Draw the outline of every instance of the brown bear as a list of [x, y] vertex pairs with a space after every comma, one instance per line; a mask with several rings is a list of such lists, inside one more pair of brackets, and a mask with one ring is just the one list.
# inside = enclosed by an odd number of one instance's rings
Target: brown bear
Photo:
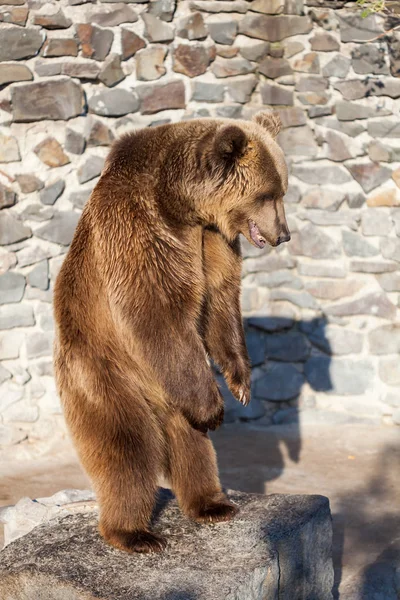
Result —
[[108, 543], [130, 552], [162, 551], [165, 539], [149, 530], [160, 476], [167, 478], [184, 514], [201, 523], [230, 520], [237, 510], [224, 495], [220, 485], [214, 449], [206, 431], [218, 427], [223, 419], [223, 399], [213, 376], [209, 356], [218, 364], [233, 394], [245, 406], [250, 400], [250, 368], [240, 310], [241, 256], [239, 234], [260, 249], [268, 242], [272, 247], [290, 239], [282, 201], [287, 189], [287, 171], [283, 154], [275, 139], [280, 127], [279, 117], [271, 113], [258, 113], [252, 121], [201, 119], [165, 125], [128, 134], [114, 143], [102, 175], [84, 209], [55, 286], [54, 304], [57, 333], [55, 347], [55, 374], [67, 422], [82, 463], [92, 481], [100, 507], [100, 532]]

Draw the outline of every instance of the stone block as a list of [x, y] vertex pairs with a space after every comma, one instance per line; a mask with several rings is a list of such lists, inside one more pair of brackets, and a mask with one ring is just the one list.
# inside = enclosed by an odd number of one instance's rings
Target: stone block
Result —
[[166, 73], [166, 69], [164, 65], [164, 61], [167, 53], [167, 48], [164, 46], [153, 46], [140, 51], [136, 55], [136, 77], [140, 80], [149, 81], [158, 79]]
[[400, 377], [399, 360], [398, 356], [394, 356], [380, 359], [379, 364], [379, 375], [382, 380], [387, 384], [391, 386], [400, 386]]
[[309, 33], [313, 27], [309, 17], [280, 15], [276, 16], [269, 16], [262, 14], [254, 14], [248, 13], [239, 23], [239, 32], [250, 37], [272, 42], [280, 41], [290, 36]]
[[312, 131], [308, 125], [300, 126], [299, 127], [287, 128], [281, 131], [278, 136], [277, 140], [286, 156], [303, 156], [312, 158], [316, 156], [318, 152], [318, 145], [314, 138]]
[[174, 40], [174, 26], [167, 23], [156, 17], [152, 14], [147, 13], [143, 13], [142, 17], [145, 24], [145, 35], [149, 40], [151, 42], [168, 42]]
[[334, 57], [323, 66], [321, 71], [323, 76], [328, 77], [335, 76], [333, 77], [346, 78], [351, 65], [351, 61], [348, 57], [338, 54]]
[[362, 286], [362, 283], [351, 279], [343, 281], [322, 280], [314, 279], [315, 280], [305, 282], [305, 287], [307, 291], [317, 298], [325, 300], [335, 300], [343, 298], [347, 296], [351, 296], [360, 290]]
[[17, 194], [11, 190], [5, 187], [0, 183], [0, 209], [5, 208], [9, 208], [9, 207], [14, 205], [17, 197]]
[[54, 214], [53, 208], [49, 207], [45, 207], [38, 203], [34, 203], [32, 204], [28, 204], [25, 208], [20, 215], [21, 219], [26, 220], [31, 220], [40, 222], [48, 220], [52, 218]]
[[90, 189], [81, 189], [77, 191], [73, 192], [69, 195], [69, 200], [73, 205], [75, 207], [82, 210], [84, 206], [91, 194], [92, 190], [92, 188], [88, 188]]
[[322, 182], [326, 185], [338, 185], [349, 182], [353, 179], [348, 172], [341, 166], [337, 165], [322, 165], [317, 163], [312, 165], [294, 165], [291, 170], [292, 175], [296, 176], [303, 182], [311, 184], [318, 185]]
[[322, 323], [315, 328], [308, 336], [308, 338], [313, 345], [323, 352], [330, 355], [339, 355], [358, 354], [362, 351], [363, 343], [363, 337], [362, 333], [345, 328], [329, 325]]
[[370, 162], [364, 163], [357, 163], [347, 166], [347, 167], [354, 178], [361, 186], [366, 193], [367, 193], [374, 189], [389, 179], [391, 175], [391, 171], [389, 168], [381, 166], [375, 163]]
[[77, 213], [73, 211], [60, 211], [54, 215], [53, 219], [49, 222], [35, 230], [35, 236], [61, 245], [68, 246], [71, 242], [79, 217]]
[[93, 155], [86, 158], [82, 164], [78, 167], [77, 171], [77, 175], [79, 183], [82, 184], [87, 182], [91, 180], [100, 175], [104, 166], [104, 158], [100, 156]]
[[17, 63], [4, 63], [0, 65], [0, 86], [7, 85], [7, 84], [22, 81], [29, 81], [33, 79], [32, 73], [26, 65], [22, 65]]
[[392, 226], [392, 222], [390, 216], [383, 209], [372, 208], [366, 212], [362, 212], [362, 231], [363, 235], [370, 236], [375, 236], [380, 235], [385, 236], [389, 234], [391, 230]]
[[360, 11], [356, 14], [351, 14], [341, 13], [336, 15], [339, 21], [341, 41], [344, 42], [367, 42], [383, 32], [383, 27], [378, 21], [376, 16], [372, 14], [366, 17], [362, 17]]
[[[396, 314], [396, 306], [390, 301], [385, 293], [379, 292], [372, 292], [351, 301], [340, 303], [326, 307], [326, 313], [330, 315], [339, 316], [368, 315], [394, 320]], [[354, 270], [352, 264], [350, 270]]]
[[327, 52], [336, 51], [340, 49], [340, 45], [337, 39], [332, 35], [328, 33], [324, 32], [316, 32], [314, 36], [309, 39], [312, 51], [318, 51]]
[[292, 63], [292, 67], [294, 71], [303, 72], [313, 74], [318, 74], [320, 71], [319, 57], [317, 53], [313, 52], [309, 52], [311, 53], [304, 54], [301, 58], [297, 59]]
[[[33, 24], [50, 30], [59, 29], [66, 29], [70, 27], [72, 23], [70, 19], [66, 17], [62, 9], [54, 10], [50, 13], [51, 12], [46, 13], [45, 11], [49, 6], [44, 5], [40, 11], [34, 15]], [[55, 7], [53, 5], [51, 8]]]
[[[15, 24], [24, 27], [26, 24], [29, 12], [29, 8], [22, 6], [17, 6], [13, 7], [6, 7], [0, 8], [0, 22]], [[20, 2], [21, 5], [25, 2]]]
[[225, 87], [222, 83], [218, 83], [194, 80], [192, 90], [193, 88], [192, 100], [200, 102], [223, 102], [224, 96], [224, 91]]
[[370, 352], [375, 355], [395, 354], [400, 355], [400, 322], [387, 325], [383, 325], [372, 330], [368, 335]]
[[65, 145], [65, 149], [69, 152], [73, 154], [77, 154], [79, 155], [83, 153], [85, 148], [85, 140], [83, 136], [78, 132], [70, 128], [66, 128]]
[[293, 91], [285, 89], [284, 87], [275, 84], [263, 83], [260, 88], [262, 103], [265, 105], [288, 105], [292, 106], [294, 104], [293, 97]]
[[353, 257], [354, 256], [366, 258], [378, 255], [380, 250], [377, 248], [359, 234], [354, 232], [343, 230], [342, 235], [343, 248], [347, 256]]
[[376, 138], [396, 138], [396, 139], [400, 137], [400, 123], [397, 117], [388, 117], [387, 118], [375, 119], [368, 122], [368, 133], [371, 137]]
[[246, 59], [250, 61], [260, 62], [267, 54], [269, 50], [270, 44], [267, 42], [249, 38], [246, 36], [240, 35], [236, 37], [234, 44], [235, 47], [239, 48], [241, 56]]
[[265, 338], [265, 356], [270, 360], [289, 362], [304, 362], [308, 357], [310, 353], [310, 345], [306, 337], [301, 332], [291, 332], [287, 333], [277, 333], [273, 335], [267, 335]]
[[361, 261], [354, 260], [350, 262], [350, 270], [356, 272], [369, 273], [378, 274], [387, 273], [391, 273], [397, 270], [398, 266], [395, 262], [391, 261], [373, 261], [369, 260]]
[[192, 9], [198, 10], [211, 13], [231, 12], [242, 13], [246, 13], [249, 7], [248, 2], [241, 0], [231, 0], [227, 2], [223, 0], [194, 0], [191, 4]]
[[0, 46], [0, 62], [5, 61], [27, 59], [37, 54], [42, 46], [46, 36], [44, 32], [37, 29], [29, 28], [23, 28], [16, 26], [18, 27], [2, 28], [2, 42]]
[[289, 63], [286, 59], [282, 58], [274, 58], [267, 56], [259, 65], [259, 72], [269, 78], [274, 79], [284, 76], [289, 75], [293, 73], [292, 69]]
[[26, 304], [11, 305], [13, 306], [5, 305], [0, 307], [0, 330], [4, 330], [11, 329], [15, 327], [26, 327], [33, 326], [35, 323], [32, 307]]
[[62, 62], [51, 61], [38, 59], [35, 63], [35, 73], [41, 77], [49, 77], [53, 76], [60, 75], [63, 64]]
[[[112, 30], [103, 29], [91, 24], [76, 24], [76, 32], [80, 45], [83, 58], [91, 58], [99, 61], [103, 61], [110, 51], [114, 37]], [[127, 30], [121, 28], [121, 37], [123, 53], [123, 58], [129, 58], [132, 54], [125, 56], [125, 52], [129, 53], [128, 48], [132, 43], [131, 37], [126, 34]], [[138, 36], [133, 34], [136, 40]]]
[[[60, 599], [60, 593], [71, 599], [83, 596], [89, 600], [101, 596], [105, 600], [122, 600], [128, 588], [131, 596], [155, 600], [177, 597], [207, 600], [220, 600], [230, 597], [258, 600], [280, 596], [284, 600], [292, 599], [294, 591], [297, 600], [312, 598], [332, 600], [333, 572], [331, 556], [332, 528], [328, 500], [321, 496], [250, 495], [231, 491], [228, 496], [239, 509], [239, 517], [229, 522], [212, 527], [193, 523], [181, 514], [176, 502], [167, 491], [162, 491], [155, 530], [168, 532], [168, 547], [162, 555], [137, 556], [107, 549], [97, 531], [97, 511], [84, 495], [81, 507], [86, 500], [85, 512], [79, 512], [62, 498], [53, 500], [60, 508], [26, 499], [8, 513], [7, 521], [33, 524], [42, 523], [27, 534], [7, 545], [3, 551], [0, 572], [5, 593], [20, 597], [35, 594], [37, 589], [50, 600]], [[49, 539], [52, 549], [51, 556], [44, 557], [44, 551], [49, 549]]]
[[242, 77], [235, 77], [231, 79], [226, 79], [225, 83], [228, 95], [232, 101], [241, 103], [242, 104], [247, 103], [251, 100], [251, 96], [256, 87], [258, 82], [258, 78], [254, 75], [246, 75]]
[[77, 41], [73, 39], [57, 38], [52, 38], [47, 40], [42, 50], [42, 55], [46, 57], [77, 56], [78, 52], [78, 46]]
[[206, 23], [208, 29], [211, 37], [216, 43], [230, 45], [234, 43], [238, 30], [238, 22], [225, 14], [211, 15], [207, 20]]
[[100, 70], [100, 66], [91, 60], [84, 61], [82, 60], [75, 60], [71, 62], [66, 62], [62, 64], [61, 69], [61, 73], [70, 77], [77, 78], [83, 80], [95, 80], [99, 78]]
[[312, 277], [322, 277], [343, 278], [347, 276], [347, 271], [345, 267], [326, 261], [319, 263], [315, 261], [308, 263], [298, 262], [297, 267], [298, 273], [305, 276]]
[[395, 207], [400, 206], [400, 198], [396, 190], [392, 188], [385, 188], [376, 191], [367, 197], [367, 205], [370, 207]]
[[314, 187], [309, 189], [302, 195], [301, 205], [307, 208], [320, 209], [330, 211], [336, 211], [342, 204], [346, 198], [346, 193], [343, 191], [335, 188], [321, 187]]
[[0, 360], [6, 360], [17, 359], [20, 354], [20, 349], [24, 340], [25, 335], [21, 332], [9, 331], [5, 333], [0, 335]]
[[24, 240], [32, 236], [32, 232], [28, 226], [24, 225], [11, 214], [7, 212], [3, 211], [0, 214], [0, 245], [4, 245], [11, 244]]
[[136, 12], [130, 7], [122, 3], [113, 3], [111, 6], [104, 10], [96, 10], [88, 14], [87, 18], [89, 22], [94, 23], [103, 27], [113, 27], [118, 26], [124, 23], [134, 23], [139, 20]]
[[68, 157], [64, 152], [60, 143], [56, 139], [51, 137], [48, 137], [34, 147], [34, 151], [40, 160], [45, 164], [50, 167], [59, 167], [68, 164], [70, 161]]
[[185, 98], [185, 88], [182, 80], [177, 80], [162, 84], [148, 84], [135, 88], [141, 101], [141, 114], [153, 114], [163, 110], [176, 109], [182, 109], [186, 107]]
[[400, 239], [390, 238], [382, 238], [381, 241], [380, 247], [382, 255], [384, 258], [400, 262]]
[[340, 257], [341, 250], [339, 245], [336, 240], [323, 230], [310, 223], [302, 228], [299, 232], [293, 232], [291, 246], [290, 244], [289, 250], [294, 254], [298, 254], [311, 257], [310, 258], [324, 259], [335, 258]]
[[159, 18], [164, 21], [170, 22], [173, 18], [174, 14], [176, 8], [177, 0], [152, 0], [148, 5], [148, 12], [154, 16]]
[[[60, 78], [51, 80], [25, 84], [20, 84], [12, 88], [11, 93], [11, 97], [13, 113], [13, 117], [16, 122], [25, 122], [36, 121], [45, 119], [56, 120], [67, 120], [82, 113], [84, 102], [82, 87], [74, 81], [68, 78]], [[53, 101], [56, 97], [57, 101]]]
[[391, 292], [400, 292], [400, 272], [395, 273], [385, 273], [377, 275], [377, 279], [382, 288], [386, 291]]
[[106, 59], [100, 72], [98, 78], [103, 83], [108, 87], [113, 87], [125, 78], [125, 75], [121, 67], [121, 61], [120, 56], [116, 54], [112, 54]]
[[145, 47], [146, 46], [145, 41], [136, 34], [135, 33], [121, 27], [121, 36], [122, 56], [122, 60], [126, 60], [135, 55], [137, 51]]
[[47, 290], [49, 285], [48, 268], [48, 260], [43, 260], [36, 265], [28, 274], [27, 279], [28, 284], [32, 287], [38, 288], [42, 290]]
[[[199, 12], [195, 12], [187, 16], [179, 19], [177, 25], [177, 36], [190, 40], [195, 40], [202, 39], [207, 37], [207, 29], [204, 23], [203, 15]], [[226, 43], [225, 41], [220, 43]]]
[[250, 61], [240, 57], [235, 57], [231, 59], [226, 59], [218, 56], [214, 62], [212, 67], [212, 71], [217, 78], [222, 78], [234, 76], [239, 75], [243, 75], [254, 72], [255, 68]]
[[276, 362], [270, 361], [267, 366], [265, 375], [255, 381], [254, 391], [254, 395], [259, 398], [270, 401], [286, 401], [294, 398], [298, 396], [305, 381], [303, 374], [294, 366], [288, 363]]
[[305, 363], [304, 372], [308, 383], [314, 390], [331, 394], [347, 396], [358, 395], [364, 394], [369, 388], [373, 380], [374, 372], [371, 362], [366, 359], [355, 360], [321, 356], [313, 356]]
[[57, 199], [61, 196], [65, 188], [65, 181], [61, 179], [57, 179], [48, 183], [46, 187], [40, 191], [40, 199], [43, 204], [48, 205], [53, 205]]
[[172, 52], [173, 62], [173, 69], [175, 72], [182, 73], [190, 77], [195, 77], [205, 73], [210, 63], [215, 56], [214, 52], [214, 48], [204, 44], [198, 43], [186, 44], [188, 43], [183, 43], [174, 47]]
[[19, 302], [22, 298], [24, 293], [26, 283], [25, 278], [22, 274], [10, 271], [0, 275], [0, 304], [4, 304], [13, 303]]
[[125, 115], [129, 113], [137, 112], [139, 108], [139, 101], [135, 92], [119, 88], [109, 90], [99, 91], [89, 98], [88, 104], [90, 112], [103, 116], [110, 117], [115, 117]]
[[29, 335], [26, 342], [27, 355], [28, 359], [32, 359], [37, 358], [44, 356], [51, 356], [53, 349], [53, 339], [54, 337], [52, 332], [36, 332]]
[[385, 52], [384, 48], [375, 44], [366, 44], [357, 47], [351, 52], [352, 60], [352, 66], [354, 71], [359, 74], [389, 74], [389, 67], [385, 59]]
[[87, 146], [109, 146], [113, 142], [115, 138], [112, 132], [105, 124], [98, 120], [88, 120], [87, 123], [86, 133], [87, 137]]
[[394, 79], [381, 77], [379, 78], [352, 79], [334, 83], [333, 88], [341, 92], [345, 100], [355, 100], [372, 96], [388, 96], [396, 99], [400, 97], [400, 81]]
[[43, 182], [39, 178], [34, 175], [30, 173], [20, 174], [15, 176], [19, 186], [22, 193], [27, 194], [37, 191], [43, 188], [44, 186]]

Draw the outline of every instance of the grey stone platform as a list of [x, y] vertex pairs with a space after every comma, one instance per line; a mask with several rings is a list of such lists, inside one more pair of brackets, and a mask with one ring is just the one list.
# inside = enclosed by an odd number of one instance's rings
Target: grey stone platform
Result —
[[168, 548], [162, 555], [130, 555], [105, 545], [97, 531], [97, 511], [82, 513], [74, 511], [37, 526], [31, 532], [11, 543], [0, 554], [0, 600], [283, 600], [332, 600], [333, 571], [331, 556], [332, 531], [329, 500], [323, 496], [277, 495], [267, 496], [230, 492], [229, 496], [240, 508], [239, 514], [232, 522], [213, 525], [198, 525], [184, 517], [169, 494], [163, 491], [154, 521], [154, 529], [164, 532], [168, 539]]

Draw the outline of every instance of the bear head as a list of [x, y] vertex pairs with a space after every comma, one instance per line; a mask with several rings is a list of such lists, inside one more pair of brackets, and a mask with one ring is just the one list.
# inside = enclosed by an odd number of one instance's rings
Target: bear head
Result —
[[267, 243], [274, 247], [291, 239], [285, 216], [283, 198], [288, 188], [288, 172], [283, 153], [275, 139], [280, 130], [281, 122], [277, 113], [261, 112], [255, 115], [252, 121], [216, 121], [217, 126], [202, 139], [197, 151], [198, 177], [202, 180], [196, 184], [197, 208], [206, 222], [216, 226], [228, 240], [232, 240], [240, 233], [244, 235], [250, 243], [262, 249]]

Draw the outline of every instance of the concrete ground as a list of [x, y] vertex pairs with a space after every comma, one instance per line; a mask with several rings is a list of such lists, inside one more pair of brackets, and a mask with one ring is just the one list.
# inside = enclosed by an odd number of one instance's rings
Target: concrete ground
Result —
[[[308, 423], [301, 426], [297, 424], [264, 427], [256, 424], [238, 424], [225, 426], [212, 435], [218, 454], [222, 483], [225, 487], [258, 493], [321, 494], [330, 497], [334, 534], [335, 598], [342, 600], [397, 600], [400, 587], [400, 429], [366, 424], [338, 424]], [[88, 488], [89, 484], [67, 439], [61, 439], [47, 452], [32, 458], [28, 445], [18, 448], [17, 459], [15, 450], [0, 457], [0, 506], [14, 504], [23, 496], [44, 497], [66, 488]]]

